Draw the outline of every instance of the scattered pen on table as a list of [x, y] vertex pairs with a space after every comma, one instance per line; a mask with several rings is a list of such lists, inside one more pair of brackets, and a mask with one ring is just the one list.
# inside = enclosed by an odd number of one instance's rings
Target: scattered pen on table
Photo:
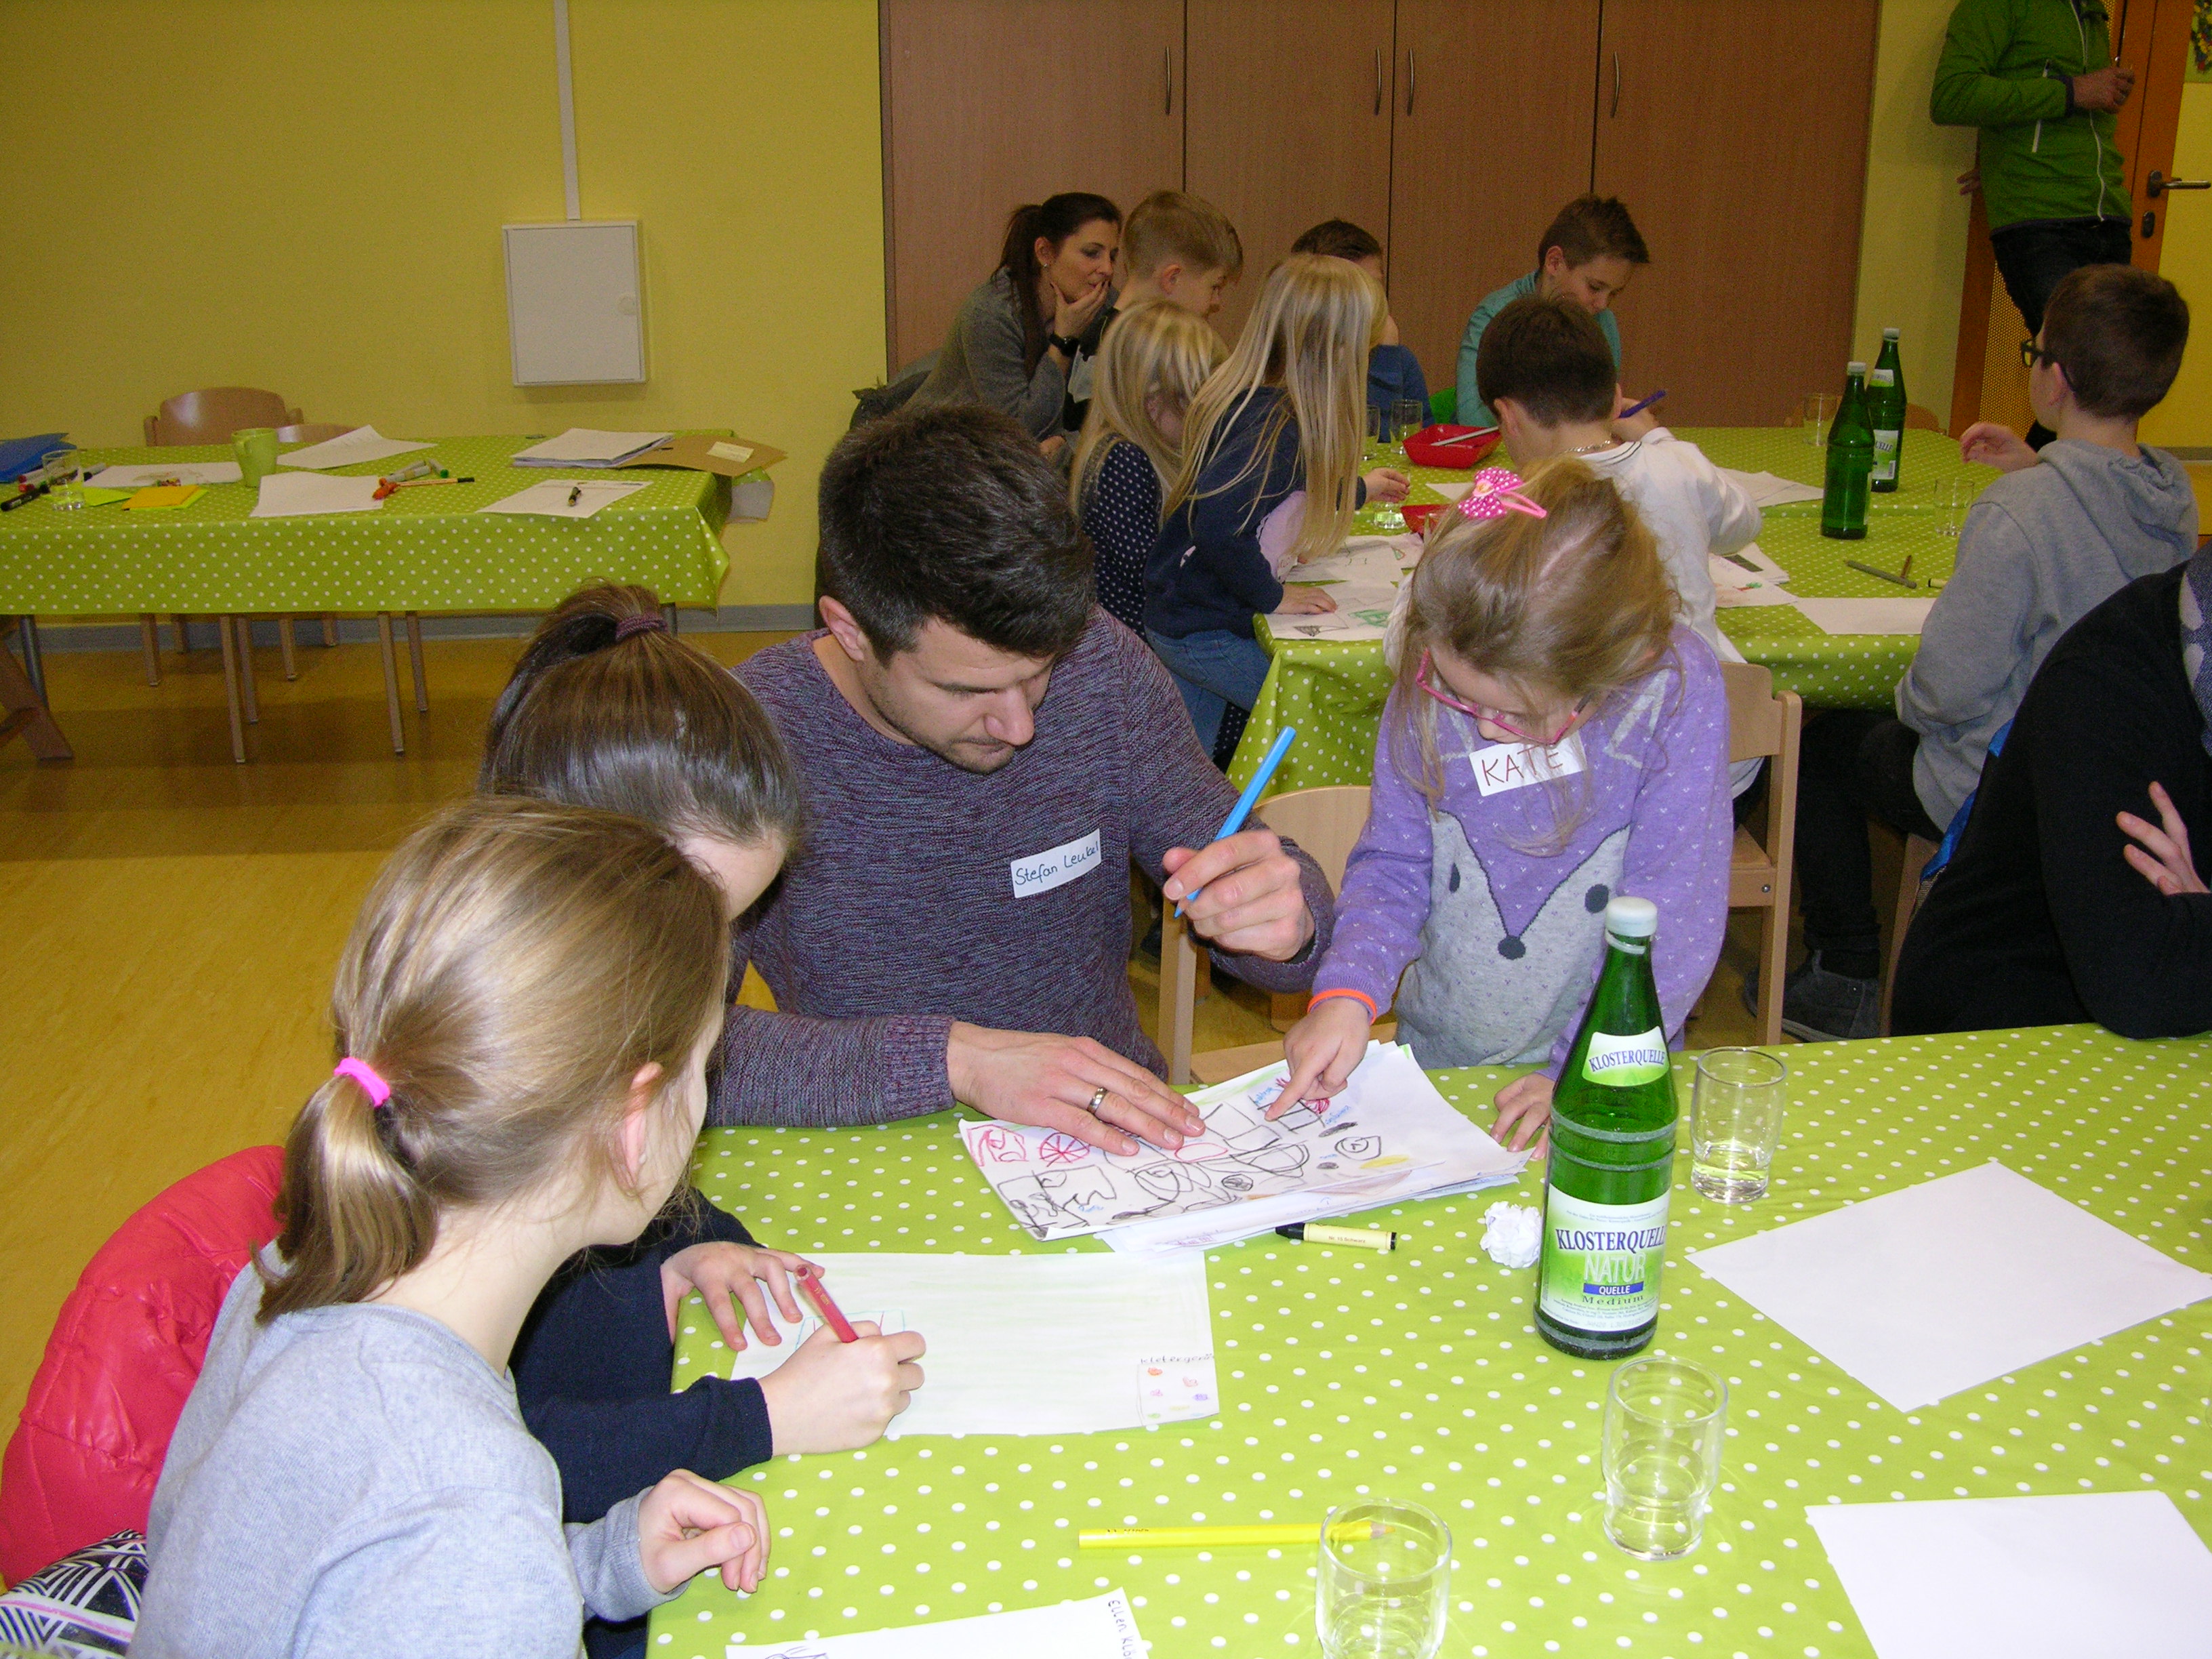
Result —
[[842, 1344], [859, 1341], [859, 1334], [820, 1282], [819, 1269], [810, 1267], [798, 1273], [800, 1287]]
[[1279, 1236], [1299, 1242], [1371, 1249], [1385, 1252], [1394, 1251], [1398, 1234], [1393, 1231], [1337, 1223], [1315, 1222], [1280, 1225], [1273, 1230]]
[[1473, 441], [1494, 435], [1498, 429], [1495, 427], [1475, 429], [1448, 438], [1436, 441], [1438, 447]]
[[1739, 554], [1729, 553], [1718, 556], [1725, 560], [1753, 574], [1764, 574], [1762, 568], [1751, 560]]
[[476, 480], [471, 477], [460, 477], [443, 476], [410, 480], [398, 484], [395, 488], [416, 488], [439, 485], [473, 483]]
[[573, 507], [579, 503], [580, 497], [581, 484], [572, 486], [568, 497], [567, 505]]
[[[1244, 1545], [1313, 1544], [1320, 1541], [1323, 1526], [1318, 1522], [1309, 1525], [1279, 1524], [1162, 1528], [1134, 1528], [1079, 1531], [1079, 1548], [1211, 1547]], [[1328, 1529], [1332, 1542], [1367, 1541], [1380, 1538], [1389, 1528], [1388, 1523], [1375, 1522], [1341, 1522]]]
[[1911, 588], [1918, 586], [1910, 577], [1911, 557], [1908, 555], [1899, 570], [1893, 573], [1869, 565], [1856, 560], [1844, 560], [1846, 566], [1863, 574], [1907, 588]]
[[[1254, 775], [1212, 840], [1218, 842], [1237, 833], [1277, 769], [1288, 747], [1297, 735], [1295, 726], [1285, 726], [1278, 734]], [[1203, 888], [1188, 892], [1176, 906], [1175, 915], [1181, 918], [1186, 906], [1198, 896]]]
[[1664, 388], [1652, 393], [1622, 411], [1614, 419], [1624, 420], [1636, 416], [1668, 396], [1668, 392]]

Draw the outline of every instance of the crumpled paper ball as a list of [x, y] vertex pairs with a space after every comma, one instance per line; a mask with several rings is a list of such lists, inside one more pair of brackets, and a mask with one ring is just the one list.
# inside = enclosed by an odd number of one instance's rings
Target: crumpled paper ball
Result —
[[1499, 1266], [1520, 1270], [1535, 1265], [1540, 1252], [1542, 1212], [1537, 1207], [1500, 1202], [1493, 1204], [1481, 1218], [1485, 1231], [1480, 1242], [1483, 1249]]

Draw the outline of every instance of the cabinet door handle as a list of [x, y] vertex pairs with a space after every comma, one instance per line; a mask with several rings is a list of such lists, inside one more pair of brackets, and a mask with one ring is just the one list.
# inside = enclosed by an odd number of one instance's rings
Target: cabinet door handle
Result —
[[1621, 67], [1620, 52], [1616, 50], [1613, 54], [1613, 82], [1609, 115], [1617, 118], [1621, 92]]
[[1173, 85], [1172, 79], [1172, 47], [1163, 50], [1164, 98], [1164, 115], [1172, 115]]
[[1416, 78], [1415, 74], [1415, 50], [1410, 47], [1407, 52], [1407, 94], [1406, 103], [1406, 113], [1411, 118], [1414, 110]]
[[1375, 52], [1375, 85], [1373, 107], [1373, 113], [1378, 115], [1382, 112], [1383, 106], [1383, 77], [1382, 54], [1381, 49], [1377, 48]]

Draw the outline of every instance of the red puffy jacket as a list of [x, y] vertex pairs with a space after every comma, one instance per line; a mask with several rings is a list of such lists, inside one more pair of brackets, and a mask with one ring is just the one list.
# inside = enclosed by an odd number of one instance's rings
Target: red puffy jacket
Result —
[[236, 1274], [277, 1231], [272, 1207], [282, 1182], [283, 1149], [262, 1146], [236, 1152], [178, 1182], [132, 1215], [94, 1255], [61, 1311], [0, 1470], [0, 1575], [15, 1583], [76, 1550], [125, 1528], [143, 1531], [171, 1437], [202, 1365], [220, 1307]]

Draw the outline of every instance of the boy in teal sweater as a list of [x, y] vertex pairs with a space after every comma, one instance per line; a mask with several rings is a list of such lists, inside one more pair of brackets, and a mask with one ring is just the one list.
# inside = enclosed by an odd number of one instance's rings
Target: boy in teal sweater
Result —
[[1649, 252], [1626, 207], [1618, 199], [1586, 194], [1565, 204], [1540, 239], [1538, 268], [1487, 295], [1474, 310], [1463, 333], [1457, 362], [1456, 421], [1472, 427], [1496, 426], [1498, 418], [1480, 395], [1477, 368], [1481, 340], [1492, 320], [1510, 304], [1530, 294], [1571, 301], [1593, 314], [1606, 338], [1617, 371], [1622, 358], [1620, 335], [1610, 307], [1636, 270], [1649, 263]]

